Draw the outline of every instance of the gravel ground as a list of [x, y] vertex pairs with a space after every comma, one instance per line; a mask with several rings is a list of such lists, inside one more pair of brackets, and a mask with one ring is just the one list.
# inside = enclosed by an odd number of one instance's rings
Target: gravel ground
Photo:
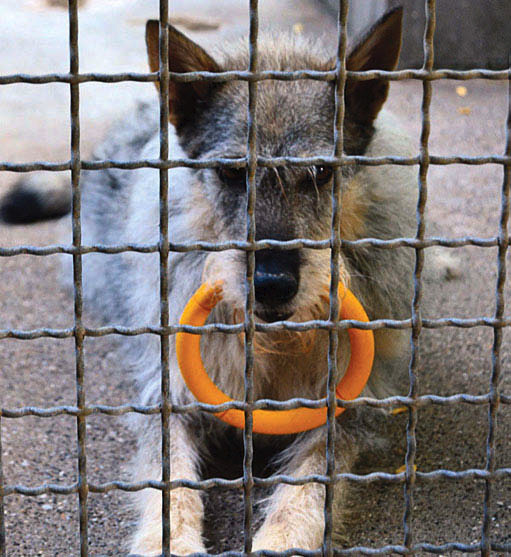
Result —
[[[458, 95], [455, 82], [434, 82], [432, 113], [431, 153], [437, 154], [501, 154], [504, 148], [504, 127], [507, 105], [505, 84], [474, 81], [466, 83], [466, 96]], [[0, 140], [2, 161], [61, 160], [68, 157], [67, 87], [60, 85], [18, 86], [0, 87]], [[75, 404], [74, 341], [41, 339], [29, 341], [2, 340], [0, 355], [0, 403], [3, 408]], [[429, 173], [429, 230], [452, 238], [467, 235], [494, 236], [498, 230], [502, 169], [497, 165], [471, 166], [432, 167]], [[64, 485], [76, 481], [76, 425], [73, 417], [43, 418], [2, 419], [2, 454], [5, 483], [35, 486], [48, 482]], [[1, 260], [0, 328], [68, 327], [72, 325], [72, 297], [59, 285], [57, 257], [18, 256]], [[423, 330], [419, 389], [421, 394], [487, 393], [490, 380], [493, 330], [482, 328]], [[142, 35], [143, 21], [157, 13], [154, 2], [106, 3], [90, 1], [81, 13], [82, 71], [145, 70]], [[34, 497], [12, 495], [5, 498], [7, 556], [70, 556], [79, 555], [77, 497], [51, 494]], [[417, 464], [419, 470], [485, 468], [488, 407], [462, 404], [453, 406], [430, 406], [420, 410], [417, 431]], [[0, 7], [0, 35], [6, 37], [10, 55], [0, 60], [0, 73], [66, 71], [66, 14], [56, 9], [48, 10], [37, 4], [2, 0]], [[480, 539], [485, 482], [447, 480], [440, 482], [418, 482], [415, 490], [413, 528], [415, 541], [476, 543]], [[454, 249], [463, 266], [462, 279], [444, 283], [434, 292], [425, 292], [428, 316], [492, 317], [495, 305], [496, 249], [471, 248]], [[345, 544], [378, 546], [402, 542], [403, 486], [378, 483], [354, 487], [351, 505], [353, 512]], [[95, 483], [128, 478], [125, 466], [134, 452], [134, 438], [125, 418], [93, 416], [87, 420], [88, 480]], [[113, 491], [105, 495], [89, 495], [90, 555], [121, 555], [124, 542], [132, 530], [133, 520], [126, 493]], [[116, 340], [107, 338], [86, 340], [87, 403], [122, 404], [134, 399], [132, 388], [112, 350]], [[134, 97], [153, 95], [152, 87], [139, 84], [109, 86], [93, 84], [82, 87], [83, 152], [86, 156], [113, 117], [130, 105]], [[243, 509], [241, 492], [216, 490], [207, 496], [207, 536], [214, 551], [241, 548]], [[223, 22], [218, 30], [189, 33], [206, 45], [246, 29], [244, 4], [233, 0], [220, 3], [173, 1], [178, 16], [200, 13], [202, 18]], [[333, 22], [304, 2], [262, 3], [262, 20], [290, 28], [299, 22], [309, 32], [322, 33], [329, 42], [335, 36]], [[388, 445], [381, 452], [362, 456], [357, 472], [394, 471], [404, 463], [406, 413], [388, 419]], [[66, 220], [21, 227], [0, 226], [0, 246], [53, 244], [69, 236]], [[394, 83], [388, 106], [399, 116], [417, 148], [420, 129], [421, 84]], [[511, 543], [511, 478], [493, 483], [491, 513], [491, 537], [495, 542]], [[511, 467], [511, 412], [508, 406], [499, 407], [495, 460], [498, 467]], [[509, 331], [504, 333], [501, 392], [511, 395]], [[4, 192], [17, 176], [1, 172], [0, 189]], [[219, 456], [219, 470], [226, 466]]]

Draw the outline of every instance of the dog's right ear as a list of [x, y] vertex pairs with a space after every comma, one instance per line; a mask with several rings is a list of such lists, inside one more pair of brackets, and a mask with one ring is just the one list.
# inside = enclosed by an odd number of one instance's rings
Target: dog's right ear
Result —
[[[211, 56], [202, 48], [172, 26], [168, 26], [169, 34], [169, 68], [170, 72], [183, 73], [197, 71], [220, 72], [221, 68]], [[169, 85], [169, 120], [179, 130], [187, 121], [193, 117], [200, 106], [206, 104], [216, 84], [206, 81], [195, 81], [188, 83], [180, 83], [171, 81]], [[159, 20], [149, 20], [146, 25], [146, 41], [150, 71], [156, 73], [159, 69]]]

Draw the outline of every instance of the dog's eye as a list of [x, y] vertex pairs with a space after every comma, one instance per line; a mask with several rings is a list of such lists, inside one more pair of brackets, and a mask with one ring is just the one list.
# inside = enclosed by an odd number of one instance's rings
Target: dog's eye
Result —
[[328, 166], [316, 166], [314, 174], [317, 185], [323, 185], [327, 183], [331, 180], [333, 173], [332, 167]]
[[246, 181], [246, 168], [222, 168], [217, 171], [220, 180], [227, 185], [232, 186], [245, 187]]

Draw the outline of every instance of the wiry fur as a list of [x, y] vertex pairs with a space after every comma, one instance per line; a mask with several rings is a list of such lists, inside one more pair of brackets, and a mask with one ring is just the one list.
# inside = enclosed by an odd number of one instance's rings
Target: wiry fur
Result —
[[[110, 169], [83, 173], [83, 244], [157, 243], [159, 239], [159, 172], [148, 168], [131, 171]], [[333, 148], [334, 89], [331, 83], [304, 80], [293, 82], [265, 81], [258, 84], [258, 153], [265, 156], [331, 155]], [[171, 93], [170, 157], [238, 157], [246, 154], [248, 84], [232, 82], [208, 87], [175, 86]], [[415, 234], [416, 168], [404, 166], [343, 167], [341, 233], [343, 239], [411, 237]], [[244, 240], [246, 232], [246, 194], [243, 187], [227, 186], [214, 169], [197, 170], [178, 168], [169, 171], [169, 235], [172, 242]], [[255, 211], [258, 239], [329, 238], [331, 222], [331, 188], [311, 182], [315, 170], [296, 167], [256, 170], [257, 201]], [[159, 254], [124, 253], [115, 255], [88, 254], [83, 257], [85, 302], [101, 308], [108, 322], [131, 326], [159, 324]], [[284, 400], [295, 397], [322, 398], [326, 392], [328, 334], [322, 330], [305, 333], [257, 333], [255, 342], [254, 397]], [[371, 319], [409, 317], [412, 294], [414, 254], [409, 248], [381, 249], [368, 247], [342, 250], [340, 265], [341, 279], [360, 299]], [[224, 299], [211, 314], [210, 322], [235, 323], [243, 318], [246, 257], [245, 252], [234, 251], [171, 253], [169, 259], [170, 323], [177, 324], [187, 301], [203, 281], [224, 281]], [[324, 488], [317, 483], [300, 486], [280, 485], [268, 502], [265, 521], [254, 539], [254, 549], [319, 548], [322, 542]], [[385, 84], [359, 85], [349, 82], [346, 95], [345, 152], [370, 155], [409, 155], [407, 142], [390, 116], [379, 112], [386, 96]], [[171, 466], [173, 478], [200, 479], [198, 449], [228, 434], [241, 435], [210, 415], [171, 415]], [[299, 287], [296, 295], [285, 307], [294, 322], [328, 317], [328, 286], [330, 282], [330, 250], [301, 249], [295, 254], [299, 262]], [[156, 104], [140, 106], [132, 120], [117, 126], [96, 154], [99, 159], [159, 158], [158, 111]], [[202, 337], [201, 348], [205, 366], [214, 382], [232, 398], [244, 399], [244, 336], [214, 334]], [[379, 397], [395, 392], [406, 373], [408, 332], [377, 329], [375, 366], [364, 394]], [[280, 471], [297, 477], [325, 472], [325, 430], [321, 428], [282, 440], [255, 435], [255, 445], [275, 443], [280, 449]], [[172, 552], [181, 554], [205, 550], [201, 534], [203, 508], [199, 491], [180, 489], [172, 492], [171, 528]], [[160, 343], [156, 335], [144, 335], [124, 341], [125, 361], [135, 370], [143, 404], [153, 404], [160, 401]], [[333, 65], [317, 46], [289, 37], [283, 40], [260, 41], [260, 69], [328, 69]], [[399, 51], [400, 15], [389, 34], [387, 17], [354, 51], [348, 62], [355, 69], [370, 69], [372, 64], [391, 70]], [[137, 495], [141, 519], [130, 549], [136, 554], [157, 555], [161, 552], [161, 496], [159, 491], [145, 490]], [[336, 446], [338, 471], [349, 471], [362, 444], [371, 437], [364, 412], [346, 411], [338, 421]], [[139, 454], [134, 467], [135, 480], [160, 479], [160, 430], [140, 423]], [[177, 71], [218, 68], [216, 61], [173, 29], [170, 37]], [[174, 337], [170, 337], [170, 387], [172, 404], [193, 401], [176, 364]], [[238, 47], [224, 57], [221, 68], [246, 68], [248, 52]], [[337, 366], [342, 374], [349, 358], [347, 334], [341, 333]], [[147, 27], [151, 67], [155, 66], [157, 24]], [[336, 484], [337, 520], [341, 524], [345, 484]], [[256, 303], [256, 314], [265, 314]]]
[[[333, 146], [332, 121], [334, 107], [332, 85], [302, 81], [291, 83], [262, 82], [259, 86], [258, 117], [258, 150], [265, 156], [330, 154]], [[157, 242], [159, 237], [159, 179], [156, 170], [142, 169], [132, 172], [109, 170], [84, 175], [84, 243]], [[344, 172], [342, 203], [342, 237], [349, 239], [372, 237], [383, 239], [414, 235], [415, 168], [390, 166], [351, 168]], [[245, 233], [245, 193], [223, 187], [215, 171], [179, 168], [169, 171], [169, 235], [173, 242], [243, 240]], [[323, 330], [309, 333], [257, 333], [254, 377], [255, 397], [283, 400], [295, 397], [322, 398], [326, 388], [328, 335]], [[84, 256], [84, 282], [87, 299], [100, 299], [107, 319], [127, 326], [159, 323], [159, 255], [124, 254], [111, 256], [93, 254]], [[275, 171], [259, 169], [256, 214], [258, 237], [327, 239], [331, 222], [330, 187], [307, 190], [302, 183], [307, 169], [291, 168]], [[413, 253], [405, 248], [396, 250], [367, 248], [342, 251], [341, 278], [361, 300], [371, 318], [408, 318], [411, 296]], [[186, 302], [204, 280], [224, 280], [225, 299], [210, 316], [210, 322], [240, 322], [244, 305], [245, 254], [236, 251], [171, 253], [169, 264], [170, 323], [177, 323]], [[247, 85], [232, 82], [217, 92], [211, 105], [204, 108], [199, 124], [176, 132], [169, 127], [171, 157], [243, 156], [246, 151]], [[267, 507], [267, 517], [254, 542], [254, 549], [317, 548], [321, 544], [323, 528], [323, 486], [312, 484], [300, 487], [279, 486]], [[300, 285], [291, 319], [297, 321], [327, 317], [330, 270], [330, 250], [300, 250]], [[202, 354], [206, 369], [217, 385], [235, 399], [243, 399], [244, 348], [242, 336], [214, 334], [202, 338]], [[197, 448], [228, 427], [209, 415], [186, 418], [175, 415], [172, 419], [172, 476], [198, 480]], [[107, 139], [107, 152], [98, 152], [99, 157], [157, 159], [159, 150], [155, 106], [141, 106], [134, 121]], [[405, 367], [407, 332], [376, 331], [377, 356], [366, 394], [380, 397], [392, 391]], [[204, 550], [200, 534], [202, 507], [199, 493], [179, 489], [172, 497], [173, 508], [171, 517], [173, 552], [182, 553]], [[346, 139], [347, 151], [376, 156], [384, 154], [408, 154], [405, 141], [390, 118], [382, 114], [372, 128], [361, 134], [347, 113]], [[129, 353], [141, 390], [144, 405], [160, 401], [160, 350], [158, 337], [145, 336], [129, 340]], [[281, 470], [297, 476], [320, 473], [325, 469], [323, 429], [298, 436], [286, 453]], [[325, 58], [311, 54], [310, 44], [271, 43], [261, 46], [260, 69], [326, 68]], [[160, 493], [145, 490], [139, 497], [141, 522], [131, 550], [146, 555], [160, 552]], [[142, 433], [136, 479], [159, 478], [159, 431]], [[346, 431], [340, 428], [337, 442], [339, 471], [349, 471], [365, 431], [352, 424]], [[171, 397], [174, 404], [193, 401], [178, 371], [171, 337]], [[339, 371], [345, 370], [350, 348], [344, 333], [339, 348]], [[223, 63], [228, 68], [244, 67], [246, 55]], [[338, 509], [346, 486], [338, 484]], [[256, 435], [256, 444], [269, 441]]]

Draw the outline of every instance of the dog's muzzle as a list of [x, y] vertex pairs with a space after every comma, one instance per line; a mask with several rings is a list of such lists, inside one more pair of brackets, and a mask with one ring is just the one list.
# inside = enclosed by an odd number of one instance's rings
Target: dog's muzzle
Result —
[[300, 260], [298, 250], [281, 251], [277, 250], [262, 250], [255, 253], [256, 263], [254, 281], [256, 304], [255, 312], [257, 316], [267, 322], [272, 322], [289, 318], [293, 312], [288, 306], [298, 292], [299, 282], [299, 270]]

